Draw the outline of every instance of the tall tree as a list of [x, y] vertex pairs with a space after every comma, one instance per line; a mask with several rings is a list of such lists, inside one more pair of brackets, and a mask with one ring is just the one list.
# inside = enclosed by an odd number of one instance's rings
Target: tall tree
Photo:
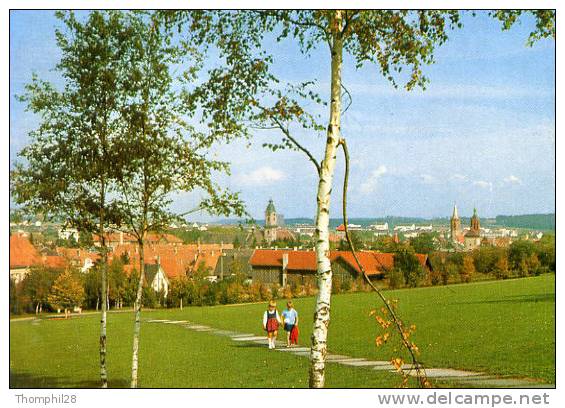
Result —
[[[205, 192], [206, 196], [198, 205], [196, 209], [229, 216], [232, 212], [240, 216], [245, 212], [237, 194], [223, 190], [211, 179], [216, 172], [229, 172], [228, 163], [213, 160], [206, 157], [209, 148], [220, 135], [200, 132], [188, 124], [191, 114], [190, 106], [181, 102], [187, 84], [194, 80], [199, 63], [198, 56], [183, 44], [177, 47], [172, 45], [166, 32], [161, 28], [158, 19], [152, 19], [146, 13], [130, 13], [128, 17], [129, 34], [121, 39], [129, 50], [127, 84], [124, 90], [126, 96], [122, 112], [125, 125], [121, 139], [117, 146], [120, 160], [118, 182], [123, 224], [124, 229], [135, 236], [139, 249], [139, 279], [134, 307], [135, 315], [132, 360], [131, 388], [138, 387], [138, 357], [141, 322], [142, 297], [145, 274], [145, 240], [149, 232], [162, 230], [178, 219], [178, 215], [171, 211], [172, 193], [198, 191]], [[171, 66], [188, 66], [181, 78], [175, 78], [171, 72]]]
[[76, 306], [80, 307], [82, 302], [84, 299], [84, 289], [77, 272], [73, 272], [72, 270], [68, 269], [57, 277], [51, 288], [50, 294], [48, 296], [48, 300], [51, 305], [65, 309], [64, 310], [65, 318], [67, 318], [70, 311], [69, 309]]
[[80, 19], [71, 12], [56, 12], [62, 24], [56, 31], [57, 45], [61, 52], [61, 58], [56, 68], [63, 85], [58, 87], [34, 75], [20, 99], [33, 112], [41, 118], [38, 128], [30, 133], [31, 143], [18, 154], [24, 160], [16, 165], [11, 175], [11, 181], [16, 203], [23, 204], [31, 214], [41, 213], [66, 220], [67, 224], [85, 232], [97, 234], [101, 245], [101, 284], [102, 306], [100, 325], [100, 375], [102, 387], [107, 387], [106, 350], [106, 312], [107, 260], [106, 231], [109, 225], [117, 222], [113, 192], [116, 166], [111, 163], [117, 163], [115, 144], [122, 122], [120, 118], [120, 105], [122, 101], [124, 72], [128, 69], [126, 58], [127, 51], [121, 39], [126, 33], [122, 14], [114, 11], [105, 12], [95, 11]]
[[[382, 75], [396, 87], [402, 81], [408, 90], [418, 87], [425, 87], [427, 80], [423, 74], [422, 67], [433, 62], [435, 48], [447, 40], [449, 30], [461, 26], [459, 12], [430, 10], [322, 10], [274, 11], [222, 11], [166, 12], [162, 14], [168, 22], [184, 27], [183, 36], [187, 44], [197, 44], [205, 48], [216, 46], [219, 64], [208, 71], [209, 79], [195, 89], [186, 102], [201, 106], [203, 118], [214, 131], [235, 136], [250, 136], [250, 129], [278, 129], [282, 136], [281, 142], [267, 144], [271, 149], [289, 148], [303, 152], [314, 165], [318, 175], [316, 226], [316, 246], [318, 293], [314, 316], [310, 365], [310, 387], [323, 387], [325, 379], [325, 360], [330, 313], [332, 275], [329, 257], [329, 223], [330, 203], [337, 153], [340, 146], [346, 147], [346, 140], [341, 131], [341, 116], [348, 109], [342, 103], [344, 93], [350, 97], [342, 82], [343, 56], [350, 57], [358, 68], [368, 63], [378, 66]], [[284, 84], [274, 74], [271, 68], [275, 59], [268, 51], [267, 40], [279, 40], [290, 38], [296, 41], [302, 53], [308, 55], [320, 44], [328, 47], [330, 64], [329, 96], [329, 116], [324, 125], [315, 114], [307, 112], [307, 105], [324, 102], [311, 88], [312, 82], [307, 80], [299, 84]], [[292, 123], [315, 133], [325, 131], [325, 143], [323, 159], [319, 162], [311, 152], [300, 143], [291, 127]], [[537, 13], [539, 37], [555, 36], [554, 13]], [[506, 27], [510, 27], [516, 19], [516, 13], [497, 13], [496, 17], [503, 21]]]
[[22, 283], [24, 292], [28, 295], [30, 299], [35, 305], [35, 313], [37, 314], [41, 313], [43, 307], [48, 301], [48, 296], [50, 293], [51, 287], [58, 276], [61, 272], [61, 270], [56, 270], [42, 266], [38, 266], [32, 268], [29, 274], [25, 278]]

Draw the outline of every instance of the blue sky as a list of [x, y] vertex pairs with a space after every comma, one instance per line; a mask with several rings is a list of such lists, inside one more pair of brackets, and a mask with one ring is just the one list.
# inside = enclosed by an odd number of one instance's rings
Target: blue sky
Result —
[[[526, 19], [509, 31], [501, 32], [499, 23], [480, 13], [477, 17], [464, 17], [464, 28], [451, 33], [450, 40], [436, 51], [436, 65], [423, 68], [431, 82], [426, 91], [396, 90], [383, 79], [374, 65], [357, 70], [346, 55], [343, 78], [353, 97], [353, 103], [343, 118], [342, 130], [348, 141], [352, 160], [349, 196], [349, 216], [381, 217], [388, 215], [432, 217], [449, 215], [456, 201], [461, 215], [470, 215], [475, 205], [481, 216], [555, 212], [555, 114], [555, 46], [553, 40], [540, 41], [531, 48], [524, 46], [533, 24]], [[232, 163], [232, 176], [217, 179], [222, 184], [240, 192], [251, 214], [260, 219], [269, 198], [273, 198], [277, 209], [287, 217], [314, 217], [317, 180], [312, 165], [298, 152], [271, 152], [261, 147], [262, 142], [280, 138], [275, 132], [257, 132], [250, 147], [241, 141], [216, 148], [215, 155]], [[12, 164], [17, 153], [27, 142], [27, 133], [38, 123], [12, 95], [20, 93], [35, 71], [43, 78], [57, 82], [57, 75], [52, 70], [59, 56], [54, 37], [55, 19], [50, 11], [11, 12], [10, 21], [10, 79], [11, 93], [10, 118], [10, 151]], [[327, 97], [329, 90], [329, 54], [324, 45], [306, 58], [290, 42], [271, 46], [278, 58], [275, 69], [278, 75], [288, 81], [317, 80], [321, 95]], [[331, 214], [336, 217], [340, 213], [343, 166], [341, 157], [337, 166]], [[300, 140], [320, 158], [323, 151], [324, 138], [300, 132]], [[174, 206], [179, 212], [192, 208], [200, 196], [194, 193], [176, 196]], [[193, 218], [206, 218], [202, 213]]]

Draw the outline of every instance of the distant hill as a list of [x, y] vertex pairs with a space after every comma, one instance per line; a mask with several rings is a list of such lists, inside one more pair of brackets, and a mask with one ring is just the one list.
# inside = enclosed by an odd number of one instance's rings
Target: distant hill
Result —
[[[555, 231], [555, 213], [549, 214], [538, 214], [516, 215], [509, 216], [501, 215], [489, 219], [481, 218], [481, 223], [486, 226], [493, 227], [497, 226], [502, 227], [530, 229], [535, 230]], [[388, 223], [391, 229], [398, 225], [414, 224], [419, 225], [427, 225], [432, 224], [436, 226], [441, 225], [449, 225], [449, 218], [447, 217], [429, 219], [418, 217], [410, 217], [389, 216], [378, 218], [349, 218], [350, 224], [357, 224], [366, 227], [373, 224], [381, 224]], [[301, 218], [286, 218], [284, 223], [288, 226], [293, 226], [299, 224], [313, 224], [314, 220], [311, 218], [299, 217]], [[330, 229], [333, 229], [342, 223], [342, 218], [330, 218]], [[238, 224], [242, 220], [223, 220], [219, 223], [226, 224]], [[461, 221], [463, 225], [468, 225], [469, 221], [469, 217], [461, 217]], [[264, 220], [256, 220], [258, 225], [264, 225]]]
[[554, 212], [549, 214], [538, 214], [516, 215], [509, 216], [503, 215], [496, 216], [496, 226], [504, 226], [514, 228], [520, 228], [542, 230], [555, 231], [555, 216]]

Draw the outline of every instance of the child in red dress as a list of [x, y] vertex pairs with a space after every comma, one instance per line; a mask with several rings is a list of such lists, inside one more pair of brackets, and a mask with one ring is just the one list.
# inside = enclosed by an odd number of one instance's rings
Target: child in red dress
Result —
[[265, 312], [263, 316], [263, 329], [267, 331], [268, 343], [269, 349], [274, 349], [277, 336], [278, 327], [281, 322], [281, 319], [277, 310], [275, 301], [271, 300], [268, 305], [268, 308]]

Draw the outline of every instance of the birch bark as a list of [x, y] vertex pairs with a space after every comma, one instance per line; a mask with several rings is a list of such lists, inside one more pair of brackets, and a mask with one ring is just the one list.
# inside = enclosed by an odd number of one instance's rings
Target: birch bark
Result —
[[321, 164], [319, 181], [317, 193], [316, 236], [317, 281], [319, 290], [316, 302], [311, 343], [309, 383], [310, 388], [323, 388], [325, 383], [325, 362], [327, 351], [327, 337], [330, 320], [330, 308], [332, 281], [332, 274], [329, 256], [329, 224], [330, 202], [336, 158], [340, 137], [341, 103], [341, 78], [343, 47], [343, 41], [341, 36], [342, 18], [341, 11], [336, 11], [332, 28], [331, 63], [331, 92], [330, 115], [324, 158]]
[[133, 343], [131, 388], [137, 388], [138, 380], [138, 364], [139, 342], [140, 332], [141, 306], [143, 286], [145, 273], [144, 272], [144, 249], [143, 238], [142, 238], [139, 245], [140, 253], [140, 277], [136, 295], [135, 306], [135, 317], [134, 330]]
[[[104, 226], [104, 215], [105, 192], [106, 184], [104, 176], [102, 176], [101, 183], [101, 193], [100, 198], [101, 204], [100, 208], [99, 225], [100, 239], [102, 251], [101, 274], [101, 298], [105, 300], [102, 303], [100, 326], [99, 351], [100, 357], [100, 368], [101, 388], [108, 388], [108, 382], [106, 365], [107, 343], [107, 307], [105, 299], [107, 296], [106, 284], [107, 276], [107, 255], [106, 240]], [[101, 140], [105, 143], [105, 137]]]

